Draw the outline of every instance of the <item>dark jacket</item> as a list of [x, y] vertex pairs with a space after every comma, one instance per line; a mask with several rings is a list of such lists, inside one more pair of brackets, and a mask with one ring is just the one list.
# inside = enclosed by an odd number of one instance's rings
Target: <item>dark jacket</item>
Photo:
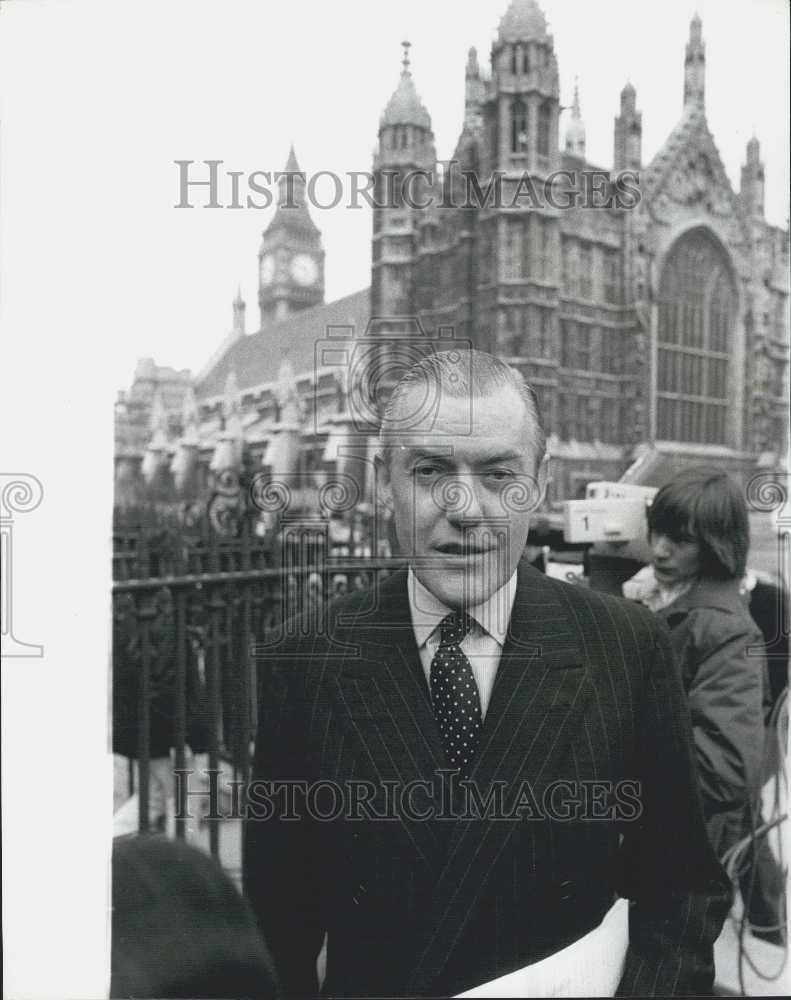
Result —
[[764, 639], [739, 592], [739, 581], [701, 580], [659, 613], [669, 626], [689, 702], [705, 818], [711, 842], [719, 858], [748, 831], [751, 815], [760, 792], [765, 737], [764, 722], [764, 701], [767, 696]]
[[[326, 994], [451, 995], [543, 958], [585, 934], [599, 923], [617, 893], [635, 901], [630, 913], [630, 942], [620, 992], [631, 995], [707, 994], [713, 982], [712, 948], [730, 901], [729, 885], [708, 844], [694, 772], [694, 755], [684, 694], [666, 628], [646, 609], [547, 577], [522, 563], [507, 637], [470, 778], [482, 802], [503, 789], [498, 818], [480, 809], [477, 818], [452, 818], [438, 793], [438, 774], [447, 765], [412, 629], [404, 570], [394, 574], [377, 589], [343, 597], [308, 635], [297, 629], [269, 649], [245, 839], [244, 886], [261, 923], [286, 992], [302, 996], [316, 992], [315, 957], [328, 933]], [[287, 791], [301, 782], [317, 791], [313, 809]], [[415, 794], [405, 804], [395, 793], [410, 786]]]

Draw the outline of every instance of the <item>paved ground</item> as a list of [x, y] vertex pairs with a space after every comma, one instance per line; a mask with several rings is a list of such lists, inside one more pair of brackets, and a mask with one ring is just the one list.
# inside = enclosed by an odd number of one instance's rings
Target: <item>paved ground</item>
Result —
[[[219, 822], [205, 820], [201, 814], [201, 797], [191, 795], [188, 801], [188, 812], [192, 815], [185, 825], [187, 842], [209, 853], [210, 849], [210, 822], [217, 822], [218, 828], [219, 861], [223, 869], [241, 886], [241, 822], [237, 819], [225, 819]], [[128, 795], [128, 763], [125, 758], [114, 756], [114, 835], [134, 832], [137, 828], [138, 802], [137, 794]], [[175, 821], [171, 802], [166, 823], [166, 832], [171, 837], [175, 837]], [[218, 806], [220, 812], [229, 815], [231, 811], [230, 801], [221, 794]], [[201, 786], [196, 782], [197, 775], [190, 779], [190, 792], [199, 791]], [[226, 776], [229, 780], [232, 776], [229, 768]]]

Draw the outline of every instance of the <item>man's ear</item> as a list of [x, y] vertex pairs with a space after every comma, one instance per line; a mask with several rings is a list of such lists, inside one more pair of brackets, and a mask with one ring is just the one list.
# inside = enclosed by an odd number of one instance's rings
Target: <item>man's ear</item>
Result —
[[381, 447], [375, 454], [374, 458], [376, 474], [376, 480], [378, 497], [387, 509], [392, 513], [393, 509], [392, 486], [390, 471], [390, 460]]
[[551, 480], [550, 473], [550, 458], [549, 454], [545, 454], [538, 466], [535, 477], [536, 481], [538, 494], [535, 509], [538, 509], [544, 502], [548, 485]]

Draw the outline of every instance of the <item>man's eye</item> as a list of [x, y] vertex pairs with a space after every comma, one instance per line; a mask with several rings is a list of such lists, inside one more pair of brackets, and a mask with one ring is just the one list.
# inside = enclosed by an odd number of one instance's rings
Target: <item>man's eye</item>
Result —
[[423, 464], [416, 467], [414, 471], [419, 478], [428, 478], [438, 473], [438, 470], [437, 466], [428, 464]]
[[512, 478], [513, 474], [508, 470], [495, 469], [488, 472], [486, 474], [489, 478], [497, 482], [503, 482]]

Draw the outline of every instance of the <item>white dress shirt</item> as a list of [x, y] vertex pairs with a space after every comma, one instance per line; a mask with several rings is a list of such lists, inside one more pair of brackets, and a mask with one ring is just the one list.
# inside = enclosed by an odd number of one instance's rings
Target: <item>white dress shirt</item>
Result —
[[[479, 690], [482, 717], [485, 717], [509, 625], [517, 584], [516, 570], [509, 580], [483, 603], [464, 609], [476, 624], [462, 642], [461, 647], [469, 661]], [[452, 610], [431, 593], [418, 579], [410, 566], [407, 581], [410, 610], [413, 628], [425, 676], [430, 690], [430, 666], [440, 642], [439, 624]]]

